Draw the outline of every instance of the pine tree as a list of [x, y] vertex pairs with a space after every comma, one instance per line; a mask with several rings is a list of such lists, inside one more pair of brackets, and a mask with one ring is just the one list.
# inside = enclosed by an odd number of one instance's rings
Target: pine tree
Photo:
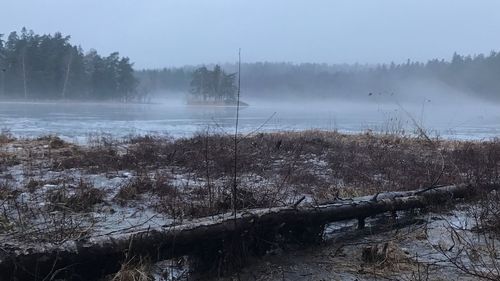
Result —
[[193, 72], [190, 87], [191, 85], [190, 93], [198, 98], [202, 97], [203, 101], [211, 100], [216, 101], [234, 101], [237, 88], [235, 85], [236, 74], [226, 74], [219, 65], [216, 65], [212, 71], [209, 70], [205, 67], [200, 67]]
[[92, 50], [86, 55], [81, 47], [74, 46], [69, 43], [70, 36], [64, 36], [60, 33], [44, 35], [38, 35], [24, 27], [19, 34], [12, 31], [5, 42], [0, 37], [0, 63], [3, 81], [2, 86], [3, 93], [15, 98], [35, 98], [39, 99], [48, 98], [54, 99], [61, 98], [91, 98], [125, 100], [131, 100], [136, 91], [137, 83], [132, 66], [128, 58], [120, 58], [117, 52], [111, 54], [107, 57], [102, 58], [96, 51]]

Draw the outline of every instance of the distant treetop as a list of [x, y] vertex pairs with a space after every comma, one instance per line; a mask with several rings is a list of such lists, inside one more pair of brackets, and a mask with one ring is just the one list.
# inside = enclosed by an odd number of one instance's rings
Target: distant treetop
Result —
[[0, 34], [0, 69], [4, 70], [0, 82], [0, 96], [11, 98], [40, 99], [107, 99], [127, 101], [137, 98], [137, 88], [138, 82], [134, 75], [133, 65], [128, 58], [119, 56], [117, 51], [106, 57], [101, 56], [94, 50], [85, 53], [81, 47], [73, 45], [69, 42], [71, 36], [64, 36], [60, 33], [38, 35], [31, 30], [24, 28], [19, 33], [15, 31], [10, 33], [6, 39]]
[[[378, 99], [394, 99], [398, 92], [411, 91], [412, 82], [427, 83], [431, 85], [441, 85], [485, 99], [500, 101], [500, 53], [496, 52], [484, 55], [468, 56], [453, 54], [449, 60], [434, 59], [424, 63], [409, 60], [398, 64], [394, 63], [375, 65], [348, 64], [332, 65], [317, 63], [275, 63], [267, 62], [247, 63], [243, 64], [242, 81], [244, 81], [242, 88], [246, 96], [251, 96], [262, 98], [302, 97], [364, 99], [371, 94]], [[187, 66], [180, 68], [167, 68], [159, 70], [144, 70], [136, 73], [141, 85], [147, 85], [151, 91], [176, 91], [191, 92], [206, 97], [213, 96], [212, 90], [206, 84], [202, 88], [200, 77], [208, 77], [202, 81], [210, 80], [211, 72], [207, 68]], [[235, 64], [226, 64], [221, 67], [229, 72], [236, 69]], [[430, 95], [422, 90], [422, 95]]]

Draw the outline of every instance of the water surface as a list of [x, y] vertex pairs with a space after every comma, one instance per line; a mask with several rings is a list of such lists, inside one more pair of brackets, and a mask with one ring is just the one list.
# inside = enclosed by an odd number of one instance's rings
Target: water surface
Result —
[[[331, 101], [318, 102], [270, 103], [255, 101], [248, 107], [240, 109], [239, 129], [241, 133], [283, 131], [298, 131], [310, 129], [335, 130], [342, 132], [353, 133], [369, 130], [382, 133], [406, 132], [411, 134], [419, 126], [425, 129], [430, 135], [458, 139], [490, 139], [500, 136], [500, 113], [498, 106], [482, 103], [464, 103], [445, 106], [427, 102], [403, 105], [392, 103], [381, 104], [377, 103], [367, 103], [363, 104]], [[0, 128], [7, 129], [18, 137], [35, 137], [50, 134], [57, 135], [67, 140], [85, 142], [90, 135], [105, 134], [119, 138], [134, 134], [165, 134], [174, 137], [185, 137], [207, 130], [213, 132], [233, 134], [235, 126], [236, 107], [189, 106], [177, 101], [166, 101], [154, 104], [73, 103], [69, 102], [40, 103], [34, 102], [0, 102]]]

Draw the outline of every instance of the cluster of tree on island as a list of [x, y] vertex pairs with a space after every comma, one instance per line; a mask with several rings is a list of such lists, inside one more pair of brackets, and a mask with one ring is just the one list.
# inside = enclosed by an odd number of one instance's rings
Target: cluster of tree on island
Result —
[[17, 99], [100, 99], [126, 101], [136, 99], [141, 94], [137, 91], [138, 81], [134, 74], [133, 65], [127, 57], [120, 57], [117, 51], [106, 57], [101, 56], [94, 50], [84, 53], [81, 47], [69, 44], [70, 36], [64, 36], [60, 33], [39, 35], [24, 28], [19, 32], [11, 32], [6, 38], [0, 34], [0, 96]]
[[[463, 56], [455, 53], [450, 60], [437, 59], [431, 60], [425, 63], [408, 61], [400, 64], [365, 65], [355, 64], [330, 65], [326, 64], [305, 63], [301, 64], [285, 63], [248, 63], [242, 64], [242, 91], [246, 96], [250, 95], [266, 98], [280, 98], [293, 96], [314, 97], [365, 98], [368, 93], [387, 93], [398, 92], [410, 88], [409, 82], [419, 81], [426, 83], [437, 83], [456, 90], [472, 94], [485, 99], [500, 101], [500, 53], [492, 52], [488, 55]], [[150, 91], [188, 92], [191, 87], [192, 74], [200, 69], [191, 66], [176, 68], [167, 68], [156, 70], [143, 70], [136, 73], [143, 85], [147, 86]], [[226, 64], [221, 67], [230, 73], [236, 70], [236, 64]]]
[[209, 70], [205, 66], [195, 69], [191, 75], [190, 90], [191, 98], [204, 101], [227, 102], [234, 102], [236, 99], [237, 87], [235, 84], [236, 73], [232, 73], [228, 74], [222, 70], [220, 66], [216, 65], [213, 70]]

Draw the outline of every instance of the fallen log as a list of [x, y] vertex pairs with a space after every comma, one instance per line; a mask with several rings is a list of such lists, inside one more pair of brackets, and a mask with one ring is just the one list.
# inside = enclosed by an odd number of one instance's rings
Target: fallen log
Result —
[[119, 270], [125, 256], [147, 256], [152, 261], [163, 260], [184, 255], [201, 255], [205, 252], [218, 252], [229, 241], [243, 241], [248, 245], [256, 242], [259, 235], [271, 239], [277, 234], [284, 235], [291, 232], [295, 235], [302, 235], [301, 239], [321, 234], [325, 224], [337, 221], [356, 219], [360, 220], [381, 213], [407, 210], [442, 204], [453, 199], [467, 197], [477, 191], [471, 187], [466, 185], [439, 187], [435, 189], [383, 193], [372, 196], [359, 197], [318, 206], [295, 206], [248, 210], [241, 211], [236, 214], [223, 214], [213, 217], [197, 219], [180, 225], [157, 227], [148, 227], [139, 231], [116, 233], [74, 241], [68, 241], [62, 245], [41, 245], [31, 248], [21, 248], [17, 245], [9, 245], [4, 243], [0, 245], [0, 280], [41, 280], [63, 276], [78, 280], [75, 275], [84, 280], [91, 280]]

